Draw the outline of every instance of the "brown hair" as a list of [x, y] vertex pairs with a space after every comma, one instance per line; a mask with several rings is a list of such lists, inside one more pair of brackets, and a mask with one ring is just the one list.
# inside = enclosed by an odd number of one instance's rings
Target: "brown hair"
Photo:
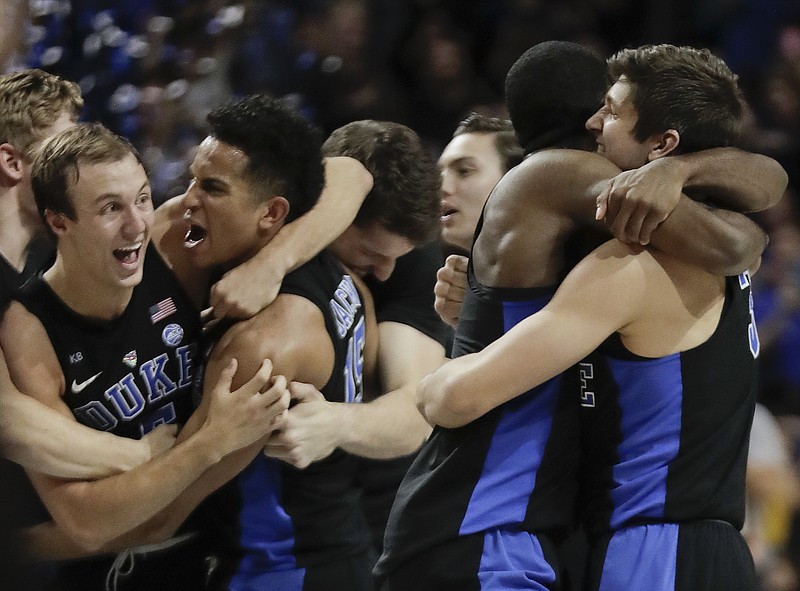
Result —
[[34, 195], [39, 212], [43, 219], [45, 210], [61, 213], [74, 220], [75, 212], [74, 206], [69, 197], [68, 190], [78, 182], [80, 165], [110, 163], [117, 162], [132, 154], [141, 165], [142, 161], [138, 153], [128, 140], [112, 132], [100, 124], [94, 123], [84, 123], [67, 129], [46, 140], [38, 149], [34, 151], [31, 178]]
[[730, 145], [737, 141], [741, 130], [744, 107], [744, 100], [735, 75], [722, 60], [707, 50], [661, 44], [621, 50], [608, 60], [609, 79], [612, 84], [624, 76], [630, 84], [630, 97], [638, 116], [633, 132], [637, 140], [642, 142], [652, 135], [670, 129], [678, 131], [681, 137], [677, 152], [689, 152]]
[[493, 117], [488, 117], [472, 111], [464, 120], [462, 120], [452, 135], [455, 137], [466, 134], [490, 134], [494, 136], [494, 145], [504, 171], [506, 172], [521, 162], [523, 157], [523, 151], [520, 145], [510, 120]]
[[437, 236], [439, 232], [439, 200], [440, 174], [430, 154], [414, 131], [401, 124], [383, 121], [364, 120], [350, 123], [334, 131], [323, 145], [323, 155], [328, 156], [347, 156], [359, 160], [373, 176], [373, 187], [361, 206], [354, 223], [362, 227], [376, 221], [391, 232], [405, 237], [418, 245]]

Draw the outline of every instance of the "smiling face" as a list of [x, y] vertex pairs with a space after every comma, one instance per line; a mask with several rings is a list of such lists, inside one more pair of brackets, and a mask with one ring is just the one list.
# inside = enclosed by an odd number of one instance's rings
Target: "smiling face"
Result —
[[606, 93], [603, 106], [586, 121], [586, 128], [594, 134], [597, 142], [597, 152], [605, 157], [623, 170], [628, 170], [640, 167], [649, 161], [651, 154], [652, 142], [640, 142], [635, 138], [633, 130], [638, 118], [638, 115], [630, 99], [631, 87], [623, 75]]
[[247, 170], [248, 158], [241, 150], [210, 136], [201, 143], [190, 169], [193, 178], [181, 201], [186, 210], [187, 231], [184, 244], [199, 267], [206, 268], [217, 266], [232, 267], [248, 259], [256, 253], [270, 237], [265, 231], [264, 223], [272, 202], [282, 197], [274, 197], [269, 201], [258, 202], [253, 193], [266, 189], [254, 187]]
[[380, 281], [385, 281], [391, 276], [398, 258], [410, 252], [415, 246], [408, 238], [391, 232], [386, 229], [376, 221], [363, 227], [352, 223], [330, 246], [331, 250], [343, 264], [359, 277], [364, 278], [371, 275]]
[[441, 215], [442, 239], [446, 242], [467, 251], [471, 248], [474, 232], [483, 207], [491, 191], [504, 173], [502, 163], [495, 144], [495, 135], [490, 133], [464, 133], [453, 138], [443, 151], [438, 162], [442, 180], [441, 191]]
[[150, 239], [150, 231], [154, 216], [149, 183], [144, 170], [133, 154], [129, 154], [122, 161], [80, 165], [77, 182], [68, 189], [68, 196], [74, 208], [74, 219], [48, 211], [47, 218], [57, 238], [58, 253], [73, 277], [80, 277], [82, 282], [98, 292], [104, 289], [129, 290], [141, 282], [145, 252]]

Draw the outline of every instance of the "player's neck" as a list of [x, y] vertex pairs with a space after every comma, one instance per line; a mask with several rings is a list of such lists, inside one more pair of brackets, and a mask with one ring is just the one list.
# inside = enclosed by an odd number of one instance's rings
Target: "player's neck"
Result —
[[41, 223], [38, 217], [34, 218], [21, 209], [16, 193], [13, 189], [9, 189], [4, 194], [0, 194], [0, 252], [10, 265], [21, 272], [25, 265], [29, 247], [34, 238], [43, 231]]
[[249, 261], [253, 258], [270, 242], [277, 232], [277, 229], [275, 232], [271, 232], [262, 236], [259, 240], [254, 240], [249, 249], [242, 255], [224, 262], [221, 266], [226, 272], [236, 267]]
[[111, 320], [121, 316], [130, 302], [134, 288], [108, 285], [99, 285], [93, 282], [82, 272], [70, 271], [63, 258], [59, 253], [53, 266], [45, 272], [44, 278], [50, 287], [63, 303], [78, 315], [101, 320]]

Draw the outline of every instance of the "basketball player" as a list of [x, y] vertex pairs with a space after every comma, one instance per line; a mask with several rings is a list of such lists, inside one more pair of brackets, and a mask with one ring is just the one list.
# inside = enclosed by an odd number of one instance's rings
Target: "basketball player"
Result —
[[[484, 405], [495, 399], [477, 386], [459, 381], [459, 387], [451, 390], [450, 371], [459, 377], [468, 363], [457, 358], [421, 384], [419, 407], [437, 428], [403, 482], [387, 528], [386, 549], [374, 572], [386, 589], [457, 587], [463, 589], [562, 588], [556, 547], [575, 521], [574, 503], [577, 498], [579, 423], [577, 408], [578, 374], [564, 374], [493, 410]], [[603, 92], [605, 65], [579, 46], [552, 41], [532, 48], [512, 67], [507, 80], [507, 103], [522, 144], [531, 155], [499, 183], [488, 203], [473, 252], [470, 284], [456, 337], [456, 355], [479, 350], [546, 304], [570, 260], [563, 251], [568, 237], [593, 208], [587, 207], [615, 174], [613, 165], [597, 156], [562, 148], [582, 146], [583, 137], [577, 124], [594, 111], [596, 98]], [[499, 393], [507, 392], [506, 381], [517, 383], [516, 377], [557, 351], [546, 351], [505, 372], [469, 373], [482, 389], [489, 383]], [[683, 201], [652, 235], [653, 243], [668, 249], [671, 234], [677, 236], [684, 211], [690, 220], [703, 217], [690, 213], [703, 207]], [[724, 189], [743, 199], [742, 187], [751, 188], [749, 179], [732, 173], [722, 175]], [[756, 257], [765, 243], [760, 233], [754, 229], [746, 261]], [[551, 113], [548, 127], [541, 118], [530, 117], [531, 110]], [[718, 155], [715, 171], [725, 167], [728, 156]], [[769, 199], [780, 198], [769, 191], [781, 184], [780, 180], [768, 183]], [[721, 262], [708, 257], [702, 262], [710, 267]], [[744, 181], [737, 190], [734, 181]]]
[[[204, 380], [214, 378], [233, 356], [245, 367], [256, 362], [259, 354], [271, 358], [280, 374], [306, 383], [307, 388], [292, 390], [296, 403], [278, 424], [279, 432], [268, 440], [264, 456], [256, 444], [218, 472], [220, 482], [252, 460], [243, 472], [212, 501], [220, 538], [231, 548], [226, 577], [230, 588], [333, 589], [371, 589], [372, 550], [356, 484], [357, 454], [390, 456], [420, 443], [414, 431], [395, 436], [396, 427], [374, 436], [380, 425], [392, 420], [381, 400], [372, 401], [366, 389], [370, 374], [382, 360], [376, 349], [378, 337], [368, 291], [358, 286], [360, 276], [371, 274], [387, 280], [397, 260], [434, 234], [437, 229], [437, 174], [418, 137], [403, 125], [362, 120], [335, 131], [327, 141], [325, 151], [363, 158], [375, 181], [352, 227], [317, 259], [288, 276], [276, 301], [251, 319], [233, 325], [213, 340]], [[212, 133], [202, 144], [191, 170], [195, 178], [180, 203], [188, 209], [189, 232], [185, 237], [195, 267], [229, 266], [246, 260], [276, 233], [288, 215], [302, 213], [307, 197], [295, 193], [316, 177], [296, 163], [314, 159], [290, 153], [285, 137], [302, 138], [300, 117], [264, 97], [254, 96], [213, 111], [209, 118]], [[312, 446], [297, 445], [309, 423], [325, 433]], [[421, 418], [412, 405], [401, 411]], [[168, 243], [172, 227], [160, 242]], [[342, 433], [330, 435], [331, 426]], [[201, 498], [209, 490], [197, 490]]]
[[[0, 341], [7, 356], [11, 377], [21, 391], [95, 429], [137, 439], [160, 424], [186, 422], [191, 411], [190, 389], [199, 323], [196, 310], [150, 243], [153, 212], [148, 181], [138, 156], [130, 144], [98, 125], [71, 126], [47, 142], [33, 164], [32, 180], [38, 205], [57, 241], [55, 264], [16, 295], [0, 323]], [[91, 550], [129, 530], [168, 505], [179, 493], [224, 456], [264, 435], [289, 402], [284, 381], [277, 379], [267, 395], [259, 394], [269, 376], [269, 364], [242, 395], [214, 395], [214, 411], [193, 439], [128, 472], [95, 481], [79, 481], [30, 472], [35, 487], [57, 525]], [[97, 588], [104, 580], [112, 558], [61, 565], [56, 588]], [[175, 563], [190, 552], [192, 535], [173, 541], [169, 561]], [[192, 570], [202, 580], [201, 559]]]
[[471, 248], [473, 235], [484, 204], [494, 186], [506, 172], [522, 161], [522, 149], [519, 145], [510, 121], [472, 113], [459, 124], [438, 159], [438, 165], [442, 175], [441, 223], [443, 243], [461, 254], [468, 254]]

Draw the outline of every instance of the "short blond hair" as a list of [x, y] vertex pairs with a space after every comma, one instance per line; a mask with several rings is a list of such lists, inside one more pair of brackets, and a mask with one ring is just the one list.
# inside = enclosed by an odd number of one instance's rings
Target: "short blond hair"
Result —
[[0, 76], [0, 143], [9, 143], [29, 158], [34, 144], [43, 139], [43, 131], [55, 123], [64, 111], [76, 119], [82, 110], [84, 102], [78, 85], [38, 69], [30, 69]]

